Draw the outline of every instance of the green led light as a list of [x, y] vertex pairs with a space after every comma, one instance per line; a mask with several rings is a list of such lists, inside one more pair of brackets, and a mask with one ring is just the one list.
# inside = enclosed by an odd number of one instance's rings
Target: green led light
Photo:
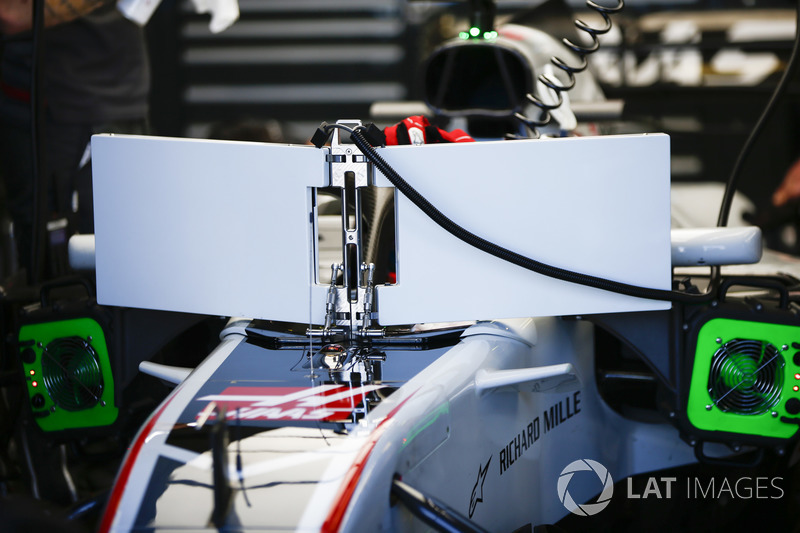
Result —
[[496, 31], [487, 31], [489, 32], [484, 32], [483, 36], [485, 40], [489, 40], [497, 38], [498, 34]]
[[465, 31], [463, 31], [459, 33], [459, 37], [464, 40], [470, 39], [469, 38], [469, 33]]
[[469, 31], [469, 33], [472, 37], [476, 37], [480, 35], [480, 29], [476, 27], [471, 27]]

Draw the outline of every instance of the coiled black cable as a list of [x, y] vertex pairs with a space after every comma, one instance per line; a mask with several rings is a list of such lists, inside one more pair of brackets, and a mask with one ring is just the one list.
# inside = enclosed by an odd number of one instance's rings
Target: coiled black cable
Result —
[[538, 75], [538, 81], [550, 90], [556, 101], [550, 104], [531, 93], [525, 95], [526, 99], [540, 110], [539, 119], [534, 119], [517, 112], [513, 116], [522, 123], [538, 137], [538, 128], [547, 125], [551, 119], [551, 112], [561, 106], [564, 100], [564, 93], [574, 88], [576, 84], [576, 75], [586, 70], [588, 66], [587, 56], [597, 51], [600, 47], [599, 36], [607, 33], [612, 29], [611, 14], [619, 13], [624, 7], [624, 0], [616, 0], [616, 5], [607, 7], [588, 0], [585, 5], [603, 18], [603, 27], [593, 27], [579, 19], [574, 21], [576, 28], [586, 34], [592, 42], [587, 46], [576, 44], [565, 38], [561, 42], [578, 57], [580, 63], [576, 65], [571, 65], [558, 57], [552, 57], [550, 62], [567, 76], [567, 82], [563, 83], [554, 77], [543, 74]]
[[467, 230], [449, 218], [440, 211], [399, 175], [381, 156], [369, 142], [361, 131], [363, 127], [351, 129], [341, 125], [330, 125], [326, 128], [338, 127], [350, 131], [353, 142], [362, 152], [384, 175], [395, 187], [439, 226], [464, 242], [488, 254], [536, 273], [564, 281], [633, 297], [683, 303], [706, 303], [716, 298], [716, 289], [713, 285], [709, 292], [698, 294], [643, 287], [580, 273], [549, 265], [517, 253], [491, 242]]

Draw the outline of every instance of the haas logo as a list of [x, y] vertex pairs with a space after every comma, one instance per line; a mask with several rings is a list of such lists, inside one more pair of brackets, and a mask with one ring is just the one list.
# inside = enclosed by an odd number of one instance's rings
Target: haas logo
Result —
[[380, 385], [353, 387], [339, 385], [325, 385], [316, 387], [228, 387], [219, 394], [209, 395], [198, 398], [199, 401], [214, 402], [227, 408], [228, 418], [237, 418], [247, 420], [312, 420], [327, 421], [344, 419], [362, 402], [367, 394], [384, 386]]

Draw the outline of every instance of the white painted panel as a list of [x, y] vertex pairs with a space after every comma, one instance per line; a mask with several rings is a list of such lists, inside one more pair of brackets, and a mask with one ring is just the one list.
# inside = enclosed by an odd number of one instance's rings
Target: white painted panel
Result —
[[[389, 147], [379, 150], [386, 161], [443, 213], [476, 234], [526, 256], [559, 267], [644, 287], [669, 289], [671, 285], [669, 137], [665, 135], [648, 135], [591, 137], [416, 146]], [[403, 196], [398, 194], [398, 285], [378, 288], [380, 324], [619, 312], [670, 308], [667, 302], [639, 299], [550, 279], [497, 259], [460, 242], [435, 224]], [[388, 186], [389, 182], [380, 174], [377, 185]]]
[[[313, 236], [309, 216], [308, 188], [326, 185], [327, 167], [325, 151], [306, 146], [111, 135], [98, 135], [92, 140], [98, 299], [103, 304], [232, 316], [243, 316], [308, 322], [311, 266], [309, 243]], [[317, 305], [316, 321], [321, 323], [325, 305]]]
[[[308, 188], [326, 186], [325, 150], [299, 146], [126, 136], [96, 136], [93, 141], [98, 291], [101, 304], [318, 323], [324, 322], [325, 287], [313, 284]], [[475, 233], [534, 259], [589, 274], [658, 289], [670, 288], [669, 138], [663, 135], [647, 135], [385, 148], [381, 154], [440, 210]], [[378, 307], [381, 324], [390, 324], [664, 309], [670, 304], [628, 297], [545, 278], [501, 261], [454, 239], [398, 194], [398, 285], [379, 288]], [[390, 185], [378, 175], [378, 186]]]

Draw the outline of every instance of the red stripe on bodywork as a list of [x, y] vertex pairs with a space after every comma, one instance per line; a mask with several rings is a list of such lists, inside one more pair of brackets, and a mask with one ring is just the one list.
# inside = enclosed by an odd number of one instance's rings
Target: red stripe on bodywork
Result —
[[124, 491], [131, 473], [134, 464], [147, 438], [151, 433], [156, 422], [172, 399], [170, 397], [151, 417], [138, 435], [127, 455], [120, 470], [109, 498], [98, 533], [108, 533], [111, 527]]
[[415, 391], [394, 408], [378, 425], [371, 434], [368, 442], [360, 449], [356, 458], [349, 468], [339, 492], [334, 500], [335, 503], [321, 527], [321, 533], [333, 533], [338, 532], [345, 514], [348, 508], [365, 466], [377, 442], [386, 428], [386, 424], [416, 392]]

